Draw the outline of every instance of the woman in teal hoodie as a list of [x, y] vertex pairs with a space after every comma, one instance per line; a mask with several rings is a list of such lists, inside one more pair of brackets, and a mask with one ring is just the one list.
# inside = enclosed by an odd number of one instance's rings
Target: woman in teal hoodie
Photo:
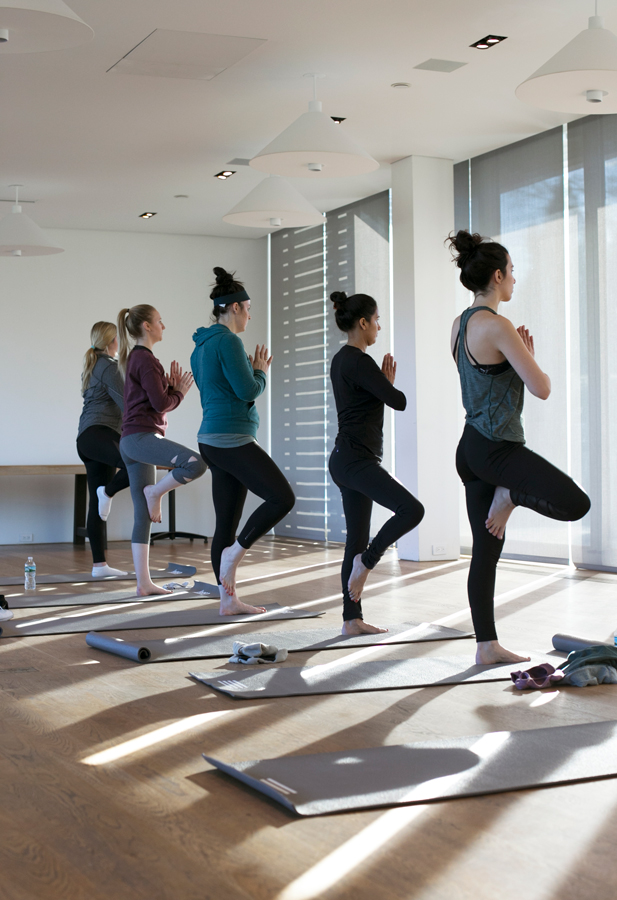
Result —
[[[236, 572], [238, 564], [255, 541], [272, 528], [293, 508], [295, 498], [290, 485], [276, 464], [257, 442], [256, 435], [260, 420], [254, 402], [265, 390], [267, 373], [272, 360], [264, 346], [257, 346], [254, 357], [248, 356], [238, 335], [244, 331], [250, 319], [250, 299], [242, 284], [220, 267], [215, 267], [216, 283], [210, 297], [214, 303], [215, 325], [199, 328], [192, 337], [196, 346], [191, 357], [192, 371], [201, 396], [203, 418], [198, 437], [200, 452], [211, 471], [216, 524], [211, 549], [211, 560], [220, 590], [220, 614], [261, 613], [264, 609], [243, 604], [236, 595]], [[264, 501], [250, 516], [236, 540], [236, 534], [248, 490]]]

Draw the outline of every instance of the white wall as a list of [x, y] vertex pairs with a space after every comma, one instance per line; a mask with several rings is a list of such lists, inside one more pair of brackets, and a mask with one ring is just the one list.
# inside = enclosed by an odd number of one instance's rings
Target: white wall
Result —
[[[186, 368], [194, 345], [190, 337], [197, 326], [210, 324], [212, 268], [217, 264], [237, 273], [252, 298], [252, 319], [244, 336], [246, 349], [252, 353], [256, 343], [267, 343], [267, 239], [205, 237], [84, 231], [50, 230], [49, 234], [66, 252], [57, 256], [0, 260], [0, 279], [2, 286], [2, 326], [0, 330], [0, 355], [4, 388], [3, 421], [0, 431], [0, 465], [80, 463], [74, 446], [81, 407], [80, 374], [91, 326], [97, 320], [115, 321], [119, 309], [146, 302], [160, 310], [166, 327], [164, 341], [154, 350], [166, 368], [173, 358]], [[64, 476], [0, 477], [0, 544], [18, 543], [21, 533], [33, 533], [35, 543], [72, 541], [73, 478]], [[177, 492], [177, 528], [212, 535], [214, 522], [209, 474], [197, 483]], [[178, 410], [170, 413], [168, 437], [194, 447], [201, 416], [198, 391], [194, 387]], [[108, 525], [109, 540], [130, 539], [132, 510], [128, 491], [116, 497]], [[266, 396], [257, 401], [261, 419], [260, 440], [267, 447], [269, 426]]]
[[418, 529], [402, 538], [397, 544], [399, 556], [407, 560], [458, 559], [460, 547], [458, 512], [459, 482], [455, 467], [455, 452], [459, 435], [459, 392], [457, 375], [450, 351], [450, 332], [455, 315], [455, 270], [443, 243], [454, 223], [453, 184], [453, 165], [451, 160], [413, 156], [392, 165], [394, 353], [397, 364], [397, 386], [407, 394], [407, 412], [396, 415], [396, 475], [425, 506], [426, 515]]

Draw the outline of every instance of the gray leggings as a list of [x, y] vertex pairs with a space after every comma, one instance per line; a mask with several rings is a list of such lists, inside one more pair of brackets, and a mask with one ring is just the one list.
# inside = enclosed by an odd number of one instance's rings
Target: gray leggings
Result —
[[207, 468], [199, 452], [161, 437], [154, 433], [146, 432], [126, 436], [121, 439], [119, 448], [127, 469], [134, 508], [134, 525], [132, 535], [132, 543], [149, 544], [150, 538], [151, 522], [144, 490], [145, 486], [156, 484], [156, 466], [171, 468], [174, 479], [181, 485], [194, 480], [204, 474]]

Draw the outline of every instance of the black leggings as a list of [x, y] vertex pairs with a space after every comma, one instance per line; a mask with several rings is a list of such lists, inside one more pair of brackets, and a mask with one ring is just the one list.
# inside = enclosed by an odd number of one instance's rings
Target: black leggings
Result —
[[457, 470], [465, 486], [467, 510], [473, 537], [473, 549], [468, 581], [468, 595], [477, 642], [497, 640], [494, 616], [494, 594], [497, 566], [505, 539], [499, 539], [490, 534], [485, 525], [497, 485], [508, 489], [513, 503], [533, 510], [546, 517], [561, 521], [575, 521], [583, 517], [590, 509], [590, 499], [569, 476], [520, 443], [490, 440], [467, 423], [458, 447], [456, 457]]
[[237, 539], [240, 545], [246, 549], [278, 523], [294, 506], [295, 498], [292, 488], [283, 474], [267, 453], [255, 441], [242, 446], [231, 448], [219, 448], [199, 443], [199, 449], [212, 474], [212, 491], [216, 522], [211, 548], [211, 561], [218, 585], [222, 550], [233, 545], [248, 491], [265, 500], [250, 516]]
[[[341, 573], [343, 597], [343, 620], [362, 618], [361, 601], [353, 601], [349, 595], [348, 584], [355, 556], [361, 552], [363, 564], [370, 569], [374, 568], [390, 545], [417, 526], [424, 516], [424, 507], [405, 487], [384, 469], [376, 458], [368, 458], [350, 444], [341, 441], [336, 445], [330, 458], [329, 470], [333, 480], [341, 491], [347, 531], [345, 550]], [[394, 515], [385, 523], [369, 545], [370, 522], [373, 502], [393, 511]]]
[[94, 425], [87, 428], [77, 437], [77, 451], [86, 468], [89, 497], [89, 506], [86, 527], [94, 563], [105, 562], [105, 526], [99, 515], [97, 488], [103, 485], [109, 498], [129, 486], [129, 480], [125, 465], [119, 450], [120, 434], [108, 426]]

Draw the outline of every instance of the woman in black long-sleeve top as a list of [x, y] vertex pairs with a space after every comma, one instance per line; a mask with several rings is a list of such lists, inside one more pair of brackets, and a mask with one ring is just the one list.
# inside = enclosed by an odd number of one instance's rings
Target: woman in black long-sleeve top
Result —
[[[419, 524], [425, 514], [422, 504], [382, 467], [384, 405], [402, 411], [406, 406], [406, 395], [393, 387], [397, 366], [390, 354], [385, 355], [381, 369], [365, 350], [375, 343], [380, 328], [377, 304], [372, 297], [360, 293], [348, 298], [344, 292], [334, 292], [330, 298], [334, 305], [337, 327], [348, 334], [348, 341], [333, 358], [330, 372], [338, 417], [338, 433], [329, 464], [332, 479], [341, 491], [346, 522], [347, 536], [342, 572], [344, 634], [379, 633], [388, 630], [364, 623], [360, 601], [362, 590], [368, 576], [388, 547]], [[394, 513], [369, 544], [369, 533], [373, 501], [389, 509]]]

